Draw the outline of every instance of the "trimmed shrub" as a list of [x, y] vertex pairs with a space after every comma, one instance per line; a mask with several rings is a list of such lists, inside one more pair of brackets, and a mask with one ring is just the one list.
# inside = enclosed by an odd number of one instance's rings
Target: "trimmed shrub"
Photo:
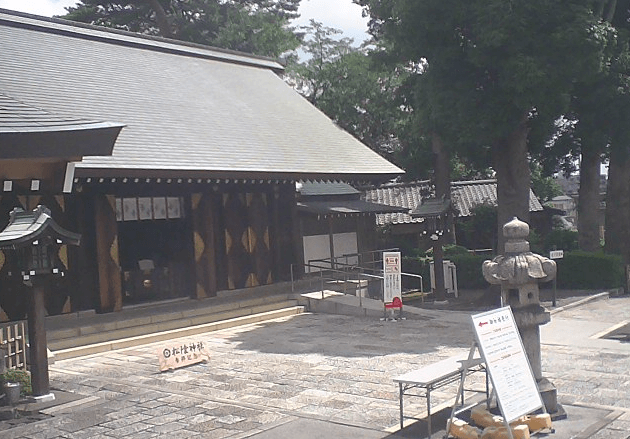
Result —
[[[401, 268], [403, 273], [417, 274], [422, 276], [423, 285], [423, 289], [426, 293], [430, 288], [429, 259], [418, 257], [402, 257], [401, 264]], [[403, 288], [410, 288], [414, 289], [419, 287], [419, 280], [408, 276], [402, 276], [402, 282]]]
[[[462, 254], [451, 254], [443, 259], [452, 261], [455, 265], [457, 271], [458, 289], [482, 289], [490, 286], [483, 277], [481, 267], [484, 261], [492, 258], [482, 255], [475, 255], [468, 253]], [[430, 263], [433, 259], [427, 258], [402, 257], [402, 272], [422, 275], [425, 291], [432, 287], [430, 280]], [[408, 282], [403, 276], [403, 286], [408, 286]], [[408, 281], [413, 282], [413, 280]]]
[[32, 394], [31, 379], [30, 374], [28, 371], [17, 369], [10, 369], [0, 375], [0, 380], [3, 384], [11, 382], [14, 383], [21, 383], [21, 389], [20, 394], [24, 396]]
[[622, 256], [578, 251], [572, 252], [565, 252], [563, 258], [555, 260], [558, 266], [557, 284], [558, 288], [569, 289], [595, 289], [614, 288], [623, 287], [625, 280], [625, 271]]
[[483, 278], [482, 269], [482, 265], [485, 260], [492, 259], [491, 257], [482, 255], [466, 254], [459, 255], [452, 255], [447, 258], [455, 264], [456, 268], [458, 284], [458, 289], [483, 289], [489, 287], [490, 284]]
[[573, 251], [578, 249], [578, 232], [564, 229], [556, 229], [549, 232], [545, 238], [544, 247], [544, 252], [549, 252], [550, 250], [561, 249], [565, 251]]

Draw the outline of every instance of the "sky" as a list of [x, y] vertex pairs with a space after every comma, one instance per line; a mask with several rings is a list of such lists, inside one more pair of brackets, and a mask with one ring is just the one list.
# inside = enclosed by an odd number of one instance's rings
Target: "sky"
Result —
[[[361, 17], [361, 7], [352, 3], [352, 0], [301, 0], [300, 11], [301, 17], [292, 24], [297, 25], [307, 25], [311, 18], [322, 23], [328, 27], [335, 28], [343, 31], [343, 37], [349, 37], [354, 39], [357, 45], [367, 38], [367, 19]], [[77, 0], [0, 0], [0, 8], [13, 10], [45, 16], [61, 15], [66, 13], [64, 7], [76, 5]]]

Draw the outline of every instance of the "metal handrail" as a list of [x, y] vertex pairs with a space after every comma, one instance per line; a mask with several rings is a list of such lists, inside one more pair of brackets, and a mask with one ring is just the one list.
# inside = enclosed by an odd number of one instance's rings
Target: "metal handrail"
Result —
[[[346, 265], [350, 268], [357, 271], [340, 270], [329, 266], [321, 266], [310, 263], [305, 263], [302, 267], [309, 268], [315, 268], [319, 270], [320, 284], [320, 290], [322, 294], [322, 299], [324, 299], [324, 272], [329, 273], [340, 273], [344, 275], [343, 279], [344, 287], [344, 295], [346, 292], [346, 284], [348, 280], [347, 276], [350, 272], [356, 275], [361, 286], [361, 277], [385, 280], [381, 270], [377, 271], [382, 275], [376, 274], [366, 273], [365, 268], [357, 265]], [[400, 275], [420, 279], [420, 287], [421, 299], [424, 303], [423, 278], [421, 275], [412, 273], [403, 273]], [[291, 264], [290, 270], [291, 274], [292, 293], [294, 293], [294, 273], [293, 266], [298, 264]], [[330, 261], [322, 259], [323, 260], [311, 260], [311, 262], [319, 262]], [[338, 279], [332, 276], [328, 276], [326, 277], [337, 281]], [[362, 299], [359, 294], [360, 306], [362, 306]], [[305, 269], [305, 274], [313, 274], [313, 271], [307, 273]]]

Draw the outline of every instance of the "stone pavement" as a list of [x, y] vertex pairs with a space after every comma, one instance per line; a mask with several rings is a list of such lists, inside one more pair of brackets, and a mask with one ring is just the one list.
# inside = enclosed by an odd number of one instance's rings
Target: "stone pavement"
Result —
[[[394, 376], [453, 355], [468, 352], [473, 335], [461, 313], [441, 311], [425, 319], [390, 322], [374, 318], [319, 314], [305, 314], [178, 339], [177, 343], [203, 342], [211, 355], [208, 362], [164, 373], [158, 371], [156, 352], [164, 342], [56, 362], [51, 368], [51, 385], [65, 402], [41, 411], [40, 420], [20, 425], [0, 424], [0, 438], [151, 438], [166, 435], [170, 438], [327, 438], [386, 438], [419, 437], [418, 423], [399, 431], [398, 391], [392, 380]], [[542, 331], [544, 374], [559, 388], [559, 399], [569, 414], [568, 420], [557, 422], [557, 433], [548, 437], [558, 439], [630, 439], [630, 344], [596, 338], [620, 323], [630, 321], [630, 296], [592, 301], [556, 313]], [[405, 413], [423, 415], [424, 399], [405, 399]], [[451, 403], [457, 389], [450, 387], [434, 394], [438, 403]]]

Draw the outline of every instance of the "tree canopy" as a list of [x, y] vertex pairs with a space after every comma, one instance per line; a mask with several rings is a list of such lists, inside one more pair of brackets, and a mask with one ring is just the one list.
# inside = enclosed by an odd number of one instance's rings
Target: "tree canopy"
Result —
[[342, 31], [325, 26], [321, 23], [311, 20], [310, 24], [301, 28], [304, 33], [304, 41], [301, 48], [305, 56], [288, 67], [287, 82], [340, 126], [370, 147], [393, 161], [398, 162], [406, 139], [405, 126], [410, 114], [400, 94], [400, 89], [404, 86], [404, 82], [409, 73], [400, 66], [390, 69], [375, 61], [375, 54], [380, 50], [374, 47], [354, 47], [352, 39], [338, 37]]
[[69, 12], [62, 18], [135, 32], [159, 36], [267, 56], [277, 57], [286, 52], [295, 49], [299, 44], [299, 37], [288, 25], [288, 20], [298, 16], [297, 11], [300, 0], [104, 0], [82, 0], [77, 6], [65, 8]]
[[392, 57], [422, 66], [416, 78], [414, 112], [418, 113], [420, 128], [424, 133], [441, 139], [447, 146], [466, 158], [491, 151], [498, 183], [499, 227], [514, 216], [527, 220], [529, 216], [529, 197], [530, 175], [528, 160], [531, 152], [543, 147], [545, 143], [531, 144], [530, 135], [534, 130], [549, 138], [554, 131], [556, 120], [566, 112], [576, 83], [598, 73], [605, 62], [605, 50], [611, 28], [597, 17], [594, 11], [599, 2], [594, 0], [523, 0], [507, 2], [500, 0], [354, 0], [365, 7], [371, 18], [370, 29], [375, 38], [386, 41], [393, 50]]

